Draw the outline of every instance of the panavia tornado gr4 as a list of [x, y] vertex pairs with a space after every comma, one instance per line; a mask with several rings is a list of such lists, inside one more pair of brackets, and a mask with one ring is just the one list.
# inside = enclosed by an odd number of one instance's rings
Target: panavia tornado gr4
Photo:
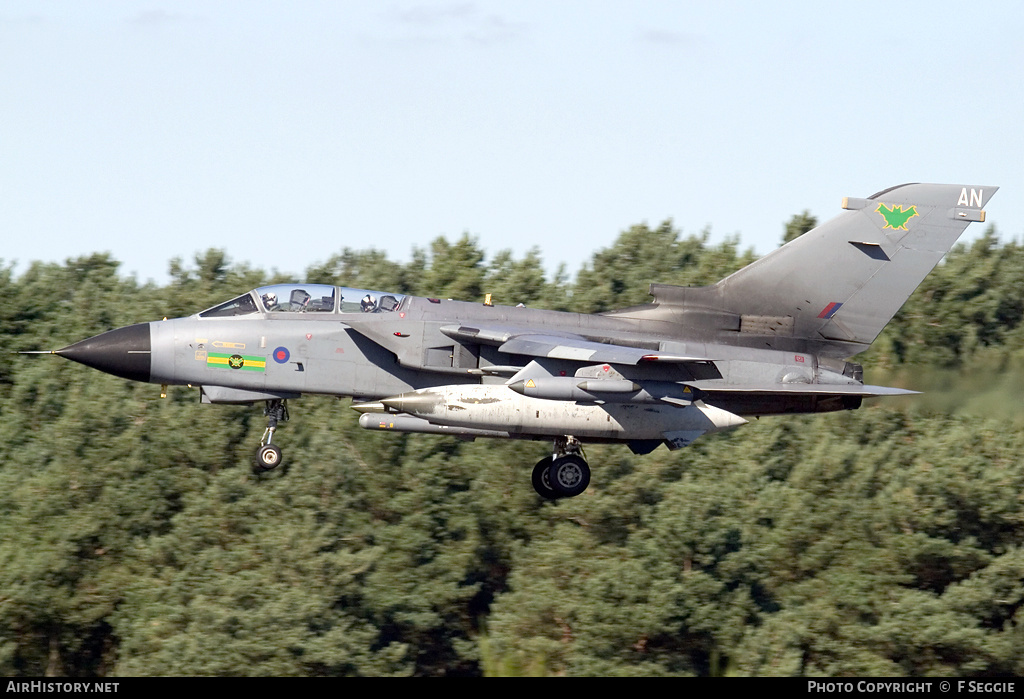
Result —
[[753, 416], [824, 412], [859, 408], [863, 398], [911, 393], [901, 389], [864, 385], [861, 367], [846, 360], [866, 349], [971, 222], [985, 221], [983, 209], [997, 187], [906, 183], [864, 198], [847, 198], [836, 217], [710, 287], [684, 287], [652, 283], [650, 304], [590, 315], [431, 298], [316, 284], [281, 284], [255, 289], [193, 316], [134, 325], [110, 331], [55, 351], [59, 355], [120, 377], [157, 384], [200, 386], [202, 403], [264, 403], [269, 423], [256, 456], [257, 469], [271, 469], [281, 463], [282, 453], [273, 439], [279, 422], [287, 417], [286, 401], [308, 393], [351, 397], [365, 429], [481, 437], [550, 440], [554, 448], [533, 469], [532, 483], [541, 496], [552, 499], [578, 495], [588, 487], [591, 471], [581, 452], [583, 442], [621, 442], [640, 455], [660, 447], [682, 448], [704, 434], [737, 427]]

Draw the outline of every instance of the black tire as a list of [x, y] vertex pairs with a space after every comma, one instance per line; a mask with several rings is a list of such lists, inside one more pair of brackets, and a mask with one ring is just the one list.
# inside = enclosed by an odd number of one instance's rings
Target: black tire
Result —
[[282, 452], [275, 444], [267, 444], [259, 447], [256, 454], [256, 468], [260, 471], [268, 471], [277, 468], [282, 463]]
[[590, 468], [586, 461], [578, 455], [567, 455], [554, 460], [548, 471], [548, 477], [551, 488], [559, 497], [574, 497], [584, 492], [589, 485], [590, 479]]
[[551, 487], [549, 479], [549, 471], [553, 461], [553, 457], [549, 455], [540, 460], [533, 469], [532, 478], [532, 483], [535, 490], [540, 496], [551, 501], [560, 497]]

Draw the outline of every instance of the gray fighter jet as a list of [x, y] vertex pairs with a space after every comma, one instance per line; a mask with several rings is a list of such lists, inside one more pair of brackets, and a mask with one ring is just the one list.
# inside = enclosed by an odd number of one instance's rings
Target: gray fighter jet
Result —
[[157, 384], [199, 386], [202, 403], [264, 403], [268, 424], [256, 457], [258, 470], [280, 465], [282, 453], [273, 440], [279, 422], [287, 418], [286, 401], [308, 393], [353, 397], [361, 427], [385, 431], [551, 440], [554, 449], [534, 467], [532, 482], [539, 495], [552, 499], [580, 495], [589, 484], [590, 469], [582, 454], [582, 442], [621, 442], [640, 455], [665, 444], [670, 450], [684, 447], [702, 435], [738, 426], [755, 416], [857, 409], [865, 397], [901, 395], [912, 391], [863, 384], [862, 367], [845, 360], [865, 350], [972, 221], [985, 221], [983, 208], [997, 187], [906, 183], [862, 199], [843, 199], [843, 213], [710, 287], [650, 286], [651, 304], [592, 315], [503, 306], [315, 284], [281, 284], [257, 289], [192, 316], [122, 327], [79, 342], [53, 353], [120, 377]]

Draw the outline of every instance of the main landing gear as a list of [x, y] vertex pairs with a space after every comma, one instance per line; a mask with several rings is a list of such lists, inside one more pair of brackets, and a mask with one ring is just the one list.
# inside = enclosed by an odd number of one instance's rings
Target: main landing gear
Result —
[[540, 496], [550, 500], [577, 496], [586, 490], [590, 481], [590, 469], [582, 453], [582, 444], [574, 436], [555, 438], [554, 443], [554, 453], [540, 460], [534, 468], [532, 476], [533, 487]]
[[256, 459], [255, 470], [262, 472], [271, 470], [279, 466], [282, 460], [282, 453], [279, 447], [271, 443], [279, 422], [283, 422], [288, 420], [287, 406], [283, 400], [267, 400], [264, 412], [268, 419], [268, 425], [261, 440], [261, 444], [256, 453]]

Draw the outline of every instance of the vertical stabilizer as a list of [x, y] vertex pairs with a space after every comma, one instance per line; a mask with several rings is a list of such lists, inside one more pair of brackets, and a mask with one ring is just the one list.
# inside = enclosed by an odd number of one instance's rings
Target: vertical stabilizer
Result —
[[791, 323], [793, 337], [828, 342], [868, 346], [971, 223], [985, 221], [984, 206], [999, 188], [991, 186], [924, 184], [905, 184], [880, 192], [865, 199], [845, 198], [843, 204], [844, 212], [718, 283], [714, 288], [727, 309], [749, 318], [783, 318]]

